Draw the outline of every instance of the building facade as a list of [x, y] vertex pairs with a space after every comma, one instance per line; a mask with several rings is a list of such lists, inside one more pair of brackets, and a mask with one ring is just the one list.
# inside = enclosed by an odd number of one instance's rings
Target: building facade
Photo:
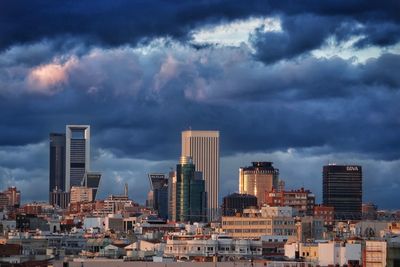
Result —
[[191, 130], [182, 132], [182, 151], [181, 156], [191, 157], [196, 168], [196, 171], [202, 172], [207, 194], [207, 209], [208, 219], [212, 220], [216, 219], [218, 212], [219, 186], [219, 131], [194, 131]]
[[54, 190], [58, 190], [65, 191], [65, 176], [66, 172], [65, 168], [66, 164], [65, 152], [66, 146], [66, 139], [65, 134], [61, 133], [50, 133], [49, 142], [50, 140], [49, 153], [50, 157], [49, 168], [49, 198], [50, 204], [52, 199], [51, 194]]
[[327, 165], [323, 167], [323, 205], [333, 207], [335, 212], [335, 220], [361, 220], [362, 214], [362, 167], [357, 165]]
[[84, 175], [81, 185], [85, 187], [90, 188], [93, 190], [93, 200], [95, 200], [97, 195], [97, 193], [99, 186], [101, 178], [101, 173], [97, 172], [86, 172]]
[[156, 173], [152, 173], [148, 175], [150, 186], [150, 191], [148, 195], [148, 203], [150, 207], [157, 212], [160, 218], [167, 219], [168, 217], [168, 184], [169, 182], [167, 176], [164, 174]]
[[86, 172], [90, 170], [90, 125], [66, 125], [66, 162], [65, 187], [65, 191], [69, 192], [72, 186], [81, 186], [83, 178]]
[[223, 216], [233, 216], [237, 214], [238, 213], [242, 213], [244, 209], [247, 209], [253, 207], [257, 207], [257, 198], [254, 196], [249, 194], [245, 194], [233, 193], [223, 198], [222, 211]]
[[258, 201], [258, 205], [260, 206], [265, 203], [265, 193], [270, 191], [274, 188], [278, 188], [279, 170], [273, 167], [271, 162], [252, 162], [252, 166], [244, 167], [239, 168], [239, 193], [244, 194], [250, 194], [256, 196]]
[[74, 186], [71, 188], [70, 195], [70, 203], [87, 202], [91, 202], [94, 200], [93, 197], [93, 190], [94, 189], [83, 186]]
[[207, 221], [206, 206], [207, 208], [207, 195], [205, 191], [205, 181], [202, 179], [201, 172], [195, 172], [195, 165], [190, 157], [181, 157], [180, 162], [177, 166], [175, 188], [175, 203], [173, 203], [174, 210], [172, 220], [178, 222], [202, 222]]
[[272, 206], [289, 206], [295, 209], [298, 216], [309, 216], [313, 215], [314, 208], [315, 202], [315, 196], [310, 190], [306, 190], [303, 188], [299, 188], [301, 189], [287, 191], [283, 190], [282, 191], [274, 189], [272, 191], [266, 192], [265, 200], [265, 204]]
[[18, 189], [14, 186], [12, 186], [2, 192], [0, 192], [0, 208], [9, 208], [13, 209], [14, 208], [18, 208], [20, 205], [21, 199], [21, 195], [20, 190], [16, 190]]
[[297, 232], [294, 218], [292, 216], [292, 209], [289, 207], [262, 207], [262, 210], [250, 209], [244, 210], [243, 214], [239, 216], [222, 216], [222, 230], [228, 235], [234, 238], [253, 239], [258, 239], [264, 235], [287, 236], [291, 236], [295, 238], [297, 234]]

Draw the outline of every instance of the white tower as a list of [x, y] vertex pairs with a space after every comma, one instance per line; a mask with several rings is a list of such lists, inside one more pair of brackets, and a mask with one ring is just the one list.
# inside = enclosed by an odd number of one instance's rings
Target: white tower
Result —
[[192, 157], [196, 170], [202, 172], [207, 194], [207, 211], [209, 220], [213, 220], [216, 219], [218, 208], [219, 186], [219, 131], [195, 131], [189, 130], [182, 132], [182, 152], [181, 156]]

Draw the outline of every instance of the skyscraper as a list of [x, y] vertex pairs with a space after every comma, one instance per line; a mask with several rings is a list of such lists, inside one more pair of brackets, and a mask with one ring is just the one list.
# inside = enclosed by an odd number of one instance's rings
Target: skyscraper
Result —
[[72, 186], [80, 186], [83, 178], [86, 172], [90, 170], [90, 125], [66, 125], [66, 158], [65, 191], [69, 192]]
[[152, 199], [148, 200], [151, 207], [153, 209], [157, 212], [160, 218], [167, 219], [168, 215], [168, 179], [165, 174], [153, 173], [152, 173], [148, 175], [150, 183], [151, 195]]
[[173, 221], [176, 220], [176, 191], [177, 183], [176, 171], [172, 171], [172, 169], [169, 173], [168, 186], [168, 219]]
[[49, 200], [51, 204], [51, 193], [55, 190], [61, 190], [61, 191], [65, 190], [65, 147], [66, 143], [65, 134], [59, 133], [50, 133], [50, 139], [49, 137], [50, 145], [50, 149], [49, 153], [50, 157], [49, 166]]
[[278, 188], [279, 170], [273, 167], [271, 162], [252, 162], [252, 166], [246, 167], [241, 167], [239, 170], [239, 193], [244, 194], [249, 194], [253, 195], [257, 197], [258, 205], [265, 203], [265, 193], [270, 191], [274, 188]]
[[207, 195], [205, 191], [205, 182], [202, 178], [201, 172], [196, 172], [192, 159], [189, 157], [181, 157], [180, 162], [177, 166], [175, 179], [173, 184], [175, 195], [171, 204], [172, 214], [171, 218], [173, 221], [184, 222], [202, 222], [206, 221]]
[[362, 215], [362, 167], [357, 165], [327, 165], [323, 167], [323, 205], [334, 207], [335, 219], [340, 220], [360, 220]]
[[101, 178], [101, 173], [97, 172], [86, 172], [84, 175], [81, 185], [85, 187], [90, 188], [93, 190], [93, 200], [95, 200], [97, 195], [97, 190], [98, 192], [99, 185]]
[[209, 220], [213, 220], [216, 218], [218, 209], [219, 185], [219, 131], [195, 131], [189, 130], [182, 132], [182, 152], [181, 156], [186, 157], [191, 157], [196, 168], [196, 171], [202, 172], [205, 182], [205, 186], [207, 194], [207, 212]]

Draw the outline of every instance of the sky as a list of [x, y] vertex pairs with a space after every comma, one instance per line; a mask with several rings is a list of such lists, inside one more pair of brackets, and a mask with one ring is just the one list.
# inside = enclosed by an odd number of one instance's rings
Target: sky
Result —
[[322, 198], [322, 166], [330, 163], [363, 165], [363, 201], [376, 203], [379, 208], [391, 209], [400, 208], [397, 201], [400, 181], [400, 1], [315, 0], [293, 1], [221, 1], [137, 1], [125, 0], [43, 1], [2, 0], [0, 4], [0, 189], [15, 185], [21, 190], [23, 202], [48, 200], [49, 158], [49, 132], [64, 132], [66, 124], [89, 124], [91, 128], [91, 169], [103, 173], [98, 196], [122, 193], [124, 183], [128, 183], [130, 197], [140, 203], [144, 203], [149, 188], [147, 173], [154, 172], [166, 173], [176, 166], [180, 155], [181, 130], [220, 130], [220, 198], [238, 190], [238, 169], [255, 161], [272, 161], [289, 190], [304, 187], [313, 191], [319, 203]]

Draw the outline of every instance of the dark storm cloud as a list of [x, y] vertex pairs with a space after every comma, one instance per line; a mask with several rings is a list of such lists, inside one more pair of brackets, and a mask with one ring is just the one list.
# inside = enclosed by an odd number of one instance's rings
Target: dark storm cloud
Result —
[[286, 17], [283, 20], [281, 32], [264, 32], [262, 27], [250, 38], [256, 50], [256, 57], [257, 57], [264, 62], [269, 63], [282, 59], [290, 59], [292, 58], [320, 47], [328, 37], [338, 26], [336, 20], [323, 17], [319, 17], [310, 15], [302, 15], [304, 16]]
[[[358, 33], [366, 36], [356, 45], [363, 46], [372, 44], [385, 46], [396, 43], [399, 39], [399, 15], [397, 11], [400, 7], [398, 1], [304, 1], [300, 2], [288, 1], [233, 1], [196, 1], [192, 2], [170, 1], [129, 1], [125, 0], [111, 1], [69, 1], [65, 2], [45, 1], [19, 1], [10, 0], [1, 2], [0, 7], [0, 50], [17, 44], [32, 43], [42, 40], [58, 38], [65, 40], [77, 38], [87, 44], [94, 44], [108, 46], [117, 46], [125, 44], [134, 44], [156, 37], [163, 37], [167, 36], [183, 40], [190, 38], [190, 32], [199, 27], [239, 19], [245, 19], [251, 16], [275, 16], [282, 17], [287, 30], [281, 35], [261, 35], [256, 42], [259, 48], [263, 48], [271, 41], [273, 45], [265, 47], [271, 49], [282, 57], [288, 52], [288, 57], [315, 47], [322, 42], [328, 33], [341, 35], [333, 31], [333, 24], [340, 26], [345, 22], [358, 23], [367, 25]], [[280, 41], [283, 48], [276, 46]], [[313, 37], [306, 40], [313, 31]], [[262, 56], [267, 52], [260, 51]], [[293, 21], [292, 17], [298, 18]]]
[[[73, 57], [64, 61], [46, 64], [40, 67], [54, 72], [61, 78], [55, 81], [53, 76], [45, 76], [35, 91], [30, 90], [25, 81], [5, 80], [0, 99], [2, 109], [0, 145], [13, 145], [35, 143], [46, 139], [49, 131], [64, 131], [64, 124], [91, 124], [93, 128], [93, 141], [100, 147], [108, 149], [117, 155], [154, 160], [170, 159], [179, 154], [179, 132], [190, 127], [194, 129], [219, 129], [224, 137], [222, 154], [229, 155], [239, 152], [272, 151], [287, 147], [303, 148], [328, 146], [338, 151], [367, 153], [375, 158], [395, 159], [399, 157], [399, 144], [397, 140], [400, 110], [398, 105], [400, 82], [396, 74], [399, 69], [399, 55], [387, 54], [360, 64], [338, 58], [322, 59], [307, 57], [301, 60], [282, 62], [271, 67], [252, 61], [252, 55], [241, 48], [213, 48], [198, 50], [176, 44], [145, 54], [126, 48], [107, 50], [95, 49], [80, 58]], [[19, 71], [29, 78], [35, 73], [36, 68], [26, 67]], [[11, 91], [18, 91], [19, 95], [7, 94]], [[0, 73], [8, 72], [8, 67], [4, 67]], [[275, 140], [272, 142], [261, 142], [258, 140]]]
[[[310, 52], [333, 41], [337, 46], [356, 38], [353, 49], [377, 46], [385, 49], [399, 42], [399, 1], [215, 1], [91, 1], [0, 1], [0, 180], [2, 185], [16, 185], [23, 190], [24, 200], [47, 199], [47, 185], [36, 191], [30, 190], [31, 186], [48, 180], [48, 132], [64, 132], [66, 124], [90, 124], [92, 128], [93, 168], [104, 173], [102, 197], [110, 193], [120, 193], [124, 181], [129, 183], [133, 198], [143, 202], [148, 186], [144, 181], [147, 172], [166, 172], [176, 163], [180, 153], [180, 131], [186, 129], [216, 129], [221, 131], [222, 177], [222, 194], [237, 188], [237, 168], [255, 160], [275, 160], [282, 174], [294, 188], [303, 184], [319, 194], [320, 166], [331, 160], [368, 165], [365, 174], [367, 200], [377, 200], [381, 206], [392, 207], [391, 201], [398, 189], [400, 106], [399, 54], [383, 53], [360, 63], [354, 59], [346, 60], [339, 57], [315, 58]], [[192, 44], [193, 32], [233, 21], [259, 17], [271, 17], [281, 22], [282, 31], [269, 32], [259, 28], [250, 38], [252, 49], [244, 45], [237, 48], [206, 44]], [[391, 185], [385, 188], [385, 180]]]

